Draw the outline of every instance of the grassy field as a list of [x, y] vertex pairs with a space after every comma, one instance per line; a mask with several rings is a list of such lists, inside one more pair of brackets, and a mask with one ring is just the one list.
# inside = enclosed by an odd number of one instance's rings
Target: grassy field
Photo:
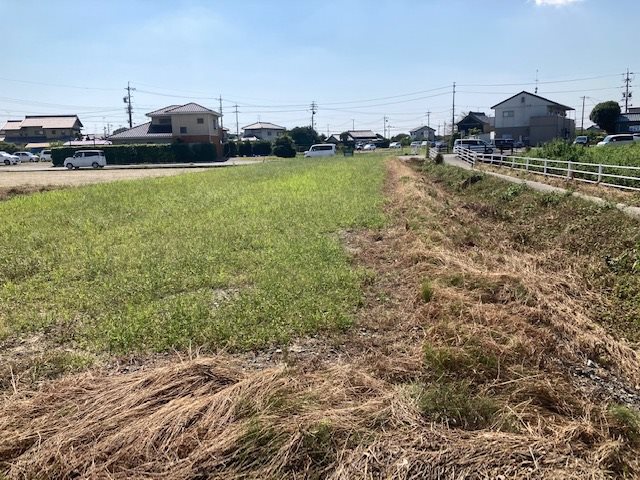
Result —
[[125, 352], [158, 351], [195, 346], [246, 348], [287, 341], [291, 336], [348, 326], [360, 298], [361, 273], [352, 268], [338, 238], [340, 230], [381, 225], [381, 186], [383, 178], [381, 155], [319, 161], [294, 160], [166, 178], [105, 184], [19, 197], [0, 203], [0, 244], [0, 340], [42, 332], [49, 341], [93, 351]]

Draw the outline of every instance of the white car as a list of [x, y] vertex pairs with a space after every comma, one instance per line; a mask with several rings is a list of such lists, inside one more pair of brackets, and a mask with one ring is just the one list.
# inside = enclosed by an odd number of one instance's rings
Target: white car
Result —
[[52, 161], [51, 150], [42, 150], [39, 155], [41, 161]]
[[402, 147], [401, 142], [391, 142], [389, 146], [389, 148], [394, 149], [400, 149]]
[[334, 156], [336, 153], [336, 146], [333, 144], [317, 144], [311, 146], [308, 151], [304, 152], [304, 158], [317, 157]]
[[14, 156], [15, 155], [20, 158], [21, 162], [38, 162], [40, 158], [36, 155], [35, 155], [30, 152], [22, 151], [18, 152], [15, 152]]
[[415, 148], [420, 148], [421, 146], [421, 142], [419, 141], [413, 141], [415, 142], [411, 142], [410, 147]]
[[104, 151], [100, 150], [82, 150], [74, 153], [73, 157], [67, 157], [64, 161], [64, 167], [70, 170], [82, 167], [102, 168], [107, 165]]
[[5, 164], [3, 165], [15, 165], [21, 163], [21, 161], [19, 157], [15, 155], [10, 154], [6, 153], [8, 152], [0, 151], [0, 162]]
[[375, 144], [367, 144], [363, 146], [363, 151], [372, 151], [376, 150], [376, 148]]
[[615, 135], [609, 135], [605, 137], [602, 141], [597, 143], [597, 146], [614, 146], [634, 143], [634, 141], [640, 141], [640, 137], [630, 134], [619, 134]]

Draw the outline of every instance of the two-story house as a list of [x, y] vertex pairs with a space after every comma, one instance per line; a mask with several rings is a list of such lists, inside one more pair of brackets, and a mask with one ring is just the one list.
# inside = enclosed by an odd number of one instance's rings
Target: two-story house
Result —
[[529, 145], [537, 145], [558, 138], [572, 138], [575, 134], [575, 121], [567, 117], [567, 112], [575, 109], [531, 93], [523, 91], [491, 107], [495, 112], [495, 138], [510, 138], [516, 140], [520, 140]]
[[255, 138], [260, 140], [269, 141], [274, 141], [279, 137], [286, 133], [285, 127], [280, 126], [267, 122], [258, 122], [242, 127], [243, 133], [243, 139]]
[[494, 118], [488, 116], [483, 112], [475, 112], [471, 111], [460, 120], [460, 121], [456, 123], [458, 130], [463, 136], [467, 136], [474, 132], [477, 134], [488, 134], [492, 131], [493, 127]]
[[409, 134], [412, 141], [435, 141], [435, 129], [427, 126], [421, 126], [410, 130]]
[[18, 144], [39, 143], [45, 144], [51, 142], [59, 141], [63, 142], [73, 140], [81, 137], [81, 129], [83, 126], [77, 115], [29, 115], [23, 120], [11, 120], [7, 121], [0, 131], [0, 137], [4, 137], [5, 142]]
[[222, 131], [219, 124], [220, 114], [214, 111], [195, 103], [189, 103], [184, 105], [171, 105], [145, 114], [150, 118], [150, 122], [130, 128], [110, 136], [108, 140], [115, 144], [165, 144], [177, 141], [188, 143], [211, 143], [215, 145], [219, 156], [222, 156]]

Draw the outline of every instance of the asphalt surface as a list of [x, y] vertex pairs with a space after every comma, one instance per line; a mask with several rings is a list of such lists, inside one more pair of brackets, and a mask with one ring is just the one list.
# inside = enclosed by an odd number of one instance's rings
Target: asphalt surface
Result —
[[[254, 164], [264, 162], [260, 157], [255, 159], [232, 159], [222, 162], [198, 163], [153, 164], [129, 165], [108, 165], [101, 170], [120, 170], [143, 169], [188, 168], [214, 168]], [[12, 172], [10, 173], [44, 171], [48, 172], [57, 171], [66, 171], [67, 169], [63, 167], [53, 167], [52, 162], [38, 162], [36, 163], [22, 163], [18, 165], [0, 165], [0, 172]]]

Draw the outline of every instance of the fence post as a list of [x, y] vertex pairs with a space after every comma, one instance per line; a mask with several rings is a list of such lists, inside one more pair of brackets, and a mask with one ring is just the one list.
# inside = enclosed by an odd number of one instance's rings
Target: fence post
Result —
[[525, 160], [525, 170], [528, 171], [529, 169], [529, 158], [528, 156]]
[[567, 169], [567, 180], [571, 180], [573, 178], [572, 167], [572, 163], [573, 162], [569, 161], [566, 163], [568, 164]]
[[601, 183], [603, 170], [603, 166], [604, 165], [600, 164], [598, 166], [598, 172], [597, 183]]
[[546, 176], [547, 174], [547, 167], [548, 163], [546, 158], [545, 157], [544, 162], [543, 175]]

